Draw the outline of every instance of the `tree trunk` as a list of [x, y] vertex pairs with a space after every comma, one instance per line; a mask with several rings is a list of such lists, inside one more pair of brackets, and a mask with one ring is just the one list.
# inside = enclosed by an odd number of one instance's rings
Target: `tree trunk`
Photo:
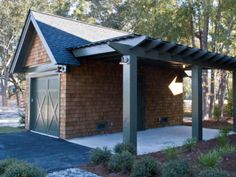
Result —
[[211, 70], [211, 76], [210, 83], [210, 87], [209, 102], [209, 113], [208, 113], [210, 118], [212, 118], [214, 105], [214, 96], [215, 92], [214, 94], [215, 84], [215, 74], [214, 70]]
[[223, 116], [224, 110], [223, 112], [224, 106], [224, 100], [226, 88], [227, 74], [228, 73], [224, 70], [223, 70], [219, 72], [221, 73], [220, 74], [221, 78], [220, 76], [219, 92], [219, 99], [218, 101], [219, 105], [218, 103], [220, 113], [220, 117], [223, 118]]

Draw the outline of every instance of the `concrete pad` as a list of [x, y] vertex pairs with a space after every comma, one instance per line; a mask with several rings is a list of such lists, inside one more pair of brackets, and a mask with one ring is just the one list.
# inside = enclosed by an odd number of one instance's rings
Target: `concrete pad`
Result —
[[[179, 146], [183, 145], [186, 139], [191, 138], [192, 131], [192, 127], [190, 126], [168, 126], [170, 127], [166, 127], [150, 129], [138, 132], [138, 154], [145, 154], [147, 153], [159, 151], [171, 146]], [[103, 147], [105, 146], [112, 150], [117, 143], [121, 143], [122, 141], [122, 132], [118, 133], [108, 134], [86, 137], [76, 138], [68, 140], [70, 142], [93, 148], [99, 147]], [[218, 130], [214, 129], [203, 128], [203, 140], [207, 140], [215, 138], [218, 134]]]

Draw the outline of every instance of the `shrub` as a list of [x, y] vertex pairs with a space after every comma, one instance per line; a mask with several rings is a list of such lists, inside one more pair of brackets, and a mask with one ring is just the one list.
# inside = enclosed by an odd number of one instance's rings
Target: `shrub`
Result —
[[226, 128], [222, 128], [224, 129], [220, 129], [219, 134], [219, 136], [217, 138], [218, 142], [221, 147], [224, 146], [226, 146], [230, 144], [230, 140], [228, 136], [230, 131], [230, 129]]
[[19, 123], [21, 124], [25, 124], [25, 113], [23, 112], [18, 112], [18, 116], [20, 117]]
[[131, 174], [132, 177], [144, 177], [159, 176], [161, 175], [162, 169], [161, 164], [153, 158], [151, 157], [144, 157], [141, 159], [136, 161], [133, 166]]
[[0, 163], [0, 175], [4, 174], [5, 171], [7, 167], [16, 161], [16, 159], [4, 159], [6, 160], [1, 160]]
[[163, 173], [162, 177], [187, 177], [191, 176], [192, 172], [191, 173], [191, 169], [188, 163], [186, 162], [188, 161], [182, 160], [173, 160], [175, 161], [170, 161], [165, 164], [163, 169]]
[[222, 156], [229, 153], [234, 153], [236, 151], [235, 147], [229, 144], [218, 148], [217, 150], [220, 155]]
[[231, 129], [229, 128], [223, 128], [219, 130], [220, 137], [221, 136], [228, 136], [230, 132]]
[[3, 172], [2, 176], [7, 177], [44, 177], [46, 176], [45, 172], [41, 169], [31, 164], [27, 163], [23, 161], [18, 160], [14, 160], [10, 159], [11, 160], [7, 160], [4, 162], [2, 163], [8, 164], [5, 167], [4, 174]]
[[114, 148], [115, 153], [121, 153], [125, 151], [127, 151], [134, 155], [136, 154], [136, 150], [134, 146], [131, 144], [130, 144], [121, 143], [117, 144]]
[[93, 164], [98, 165], [100, 164], [107, 165], [108, 161], [110, 160], [111, 156], [112, 155], [110, 150], [109, 150], [105, 147], [101, 148], [97, 148], [91, 151], [90, 158], [90, 160]]
[[211, 151], [206, 154], [202, 154], [198, 157], [198, 161], [202, 166], [210, 168], [214, 168], [218, 165], [221, 160], [221, 156], [219, 152], [216, 150], [212, 150], [214, 151]]
[[220, 115], [221, 113], [218, 105], [214, 105], [214, 109], [213, 112], [214, 118], [218, 121], [219, 121]]
[[197, 142], [195, 138], [188, 138], [184, 143], [183, 148], [186, 150], [191, 151], [196, 144]]
[[174, 147], [168, 147], [168, 148], [164, 150], [164, 152], [168, 159], [173, 160], [177, 159], [178, 158], [178, 154], [176, 148]]
[[109, 162], [109, 169], [110, 169], [115, 172], [126, 171], [130, 171], [134, 162], [134, 155], [133, 155], [129, 152], [128, 151], [124, 151], [124, 152], [116, 154], [112, 156]]
[[200, 172], [199, 177], [230, 177], [230, 176], [227, 172], [214, 169], [206, 169], [208, 170], [204, 170]]

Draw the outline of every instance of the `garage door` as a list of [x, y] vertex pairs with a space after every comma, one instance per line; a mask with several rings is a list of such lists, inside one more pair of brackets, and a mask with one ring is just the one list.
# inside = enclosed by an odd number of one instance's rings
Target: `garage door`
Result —
[[59, 81], [58, 76], [49, 76], [51, 77], [47, 77], [33, 78], [31, 81], [31, 96], [30, 103], [31, 101], [30, 108], [30, 128], [35, 131], [48, 134], [50, 135], [59, 136]]

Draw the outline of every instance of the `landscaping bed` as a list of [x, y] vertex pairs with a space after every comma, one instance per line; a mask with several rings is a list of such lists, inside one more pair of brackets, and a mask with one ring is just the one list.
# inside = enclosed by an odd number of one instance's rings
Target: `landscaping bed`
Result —
[[[218, 129], [227, 128], [232, 128], [232, 118], [225, 118], [222, 120], [218, 121], [213, 119], [207, 120], [203, 120], [203, 127], [206, 128]], [[183, 121], [183, 125], [192, 126], [192, 122], [190, 121]]]
[[[141, 159], [146, 156], [149, 156], [154, 159], [158, 162], [164, 167], [166, 163], [180, 159], [186, 161], [191, 169], [191, 175], [186, 175], [185, 177], [192, 176], [199, 177], [199, 173], [203, 170], [207, 171], [208, 168], [211, 171], [224, 171], [228, 173], [232, 177], [236, 177], [236, 167], [235, 169], [236, 161], [236, 154], [235, 150], [236, 146], [236, 135], [226, 135], [231, 142], [226, 142], [227, 140], [223, 138], [217, 138], [212, 140], [206, 141], [202, 141], [194, 144], [193, 146], [190, 141], [191, 147], [184, 148], [186, 147], [168, 148], [170, 149], [166, 150], [148, 154], [147, 155], [137, 156], [136, 159]], [[96, 174], [100, 176], [109, 177], [126, 177], [130, 176], [130, 171], [126, 171], [116, 172], [112, 171], [108, 166], [103, 164], [95, 165], [93, 163], [82, 166], [82, 168]], [[221, 147], [234, 147], [234, 152], [228, 152], [231, 150], [223, 150], [224, 152], [218, 157], [220, 149], [225, 149]], [[213, 161], [217, 158], [219, 158], [216, 163]], [[210, 154], [207, 158], [206, 154]], [[152, 175], [155, 176], [161, 176], [159, 175]], [[221, 177], [220, 175], [215, 177]], [[200, 159], [200, 155], [202, 158]], [[226, 176], [221, 176], [224, 177]]]

